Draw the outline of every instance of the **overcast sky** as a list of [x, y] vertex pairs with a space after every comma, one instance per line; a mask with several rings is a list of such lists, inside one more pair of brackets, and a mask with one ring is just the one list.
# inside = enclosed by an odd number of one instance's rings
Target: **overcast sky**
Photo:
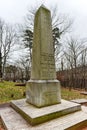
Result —
[[[74, 19], [74, 25], [75, 33], [78, 35], [86, 37], [87, 35], [87, 0], [43, 0], [43, 3], [48, 7], [52, 5], [52, 6], [56, 4], [57, 6], [58, 4], [59, 12], [64, 13], [68, 15], [72, 18]], [[41, 2], [41, 0], [0, 0], [0, 17], [4, 19], [5, 21], [13, 24], [16, 23], [22, 23], [25, 15], [26, 15], [27, 11], [29, 8], [37, 3]]]

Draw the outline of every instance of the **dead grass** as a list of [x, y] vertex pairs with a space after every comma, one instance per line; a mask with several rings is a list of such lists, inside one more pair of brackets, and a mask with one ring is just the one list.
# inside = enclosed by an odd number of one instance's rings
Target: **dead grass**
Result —
[[85, 95], [79, 94], [84, 90], [75, 90], [73, 88], [70, 92], [68, 88], [64, 88], [62, 87], [61, 91], [61, 95], [63, 99], [70, 100], [77, 99], [86, 98], [87, 100], [87, 95]]

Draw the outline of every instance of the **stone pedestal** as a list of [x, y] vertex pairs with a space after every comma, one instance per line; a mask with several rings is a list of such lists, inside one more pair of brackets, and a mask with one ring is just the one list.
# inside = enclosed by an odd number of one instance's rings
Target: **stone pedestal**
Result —
[[26, 94], [27, 102], [32, 104], [38, 107], [42, 107], [50, 105], [53, 105], [61, 102], [61, 97], [60, 92], [61, 94], [60, 89], [60, 82], [57, 80], [31, 80], [27, 83], [27, 87]]
[[[48, 125], [50, 123], [48, 122], [53, 119], [60, 118], [62, 116], [64, 116], [68, 114], [73, 113], [77, 111], [81, 110], [81, 105], [79, 104], [64, 100], [61, 100], [61, 103], [59, 104], [48, 106], [40, 108], [38, 108], [28, 103], [27, 103], [25, 99], [19, 99], [21, 100], [16, 100], [15, 102], [15, 100], [11, 102], [11, 106], [19, 113], [23, 116], [21, 117], [25, 117], [23, 118], [26, 119], [29, 123], [30, 124], [33, 126], [39, 124], [43, 126], [43, 123], [46, 122], [47, 122]], [[59, 121], [57, 121], [55, 125], [54, 121], [54, 119], [53, 122], [52, 123], [54, 127], [52, 128], [51, 126], [51, 129], [49, 129], [49, 125], [47, 127], [47, 129], [45, 129], [45, 124], [44, 127], [40, 127], [43, 129], [41, 129], [40, 130], [55, 130], [55, 126], [56, 128], [56, 130], [59, 130], [59, 129], [59, 128], [60, 127], [56, 127], [58, 123]], [[33, 127], [30, 129], [28, 130], [32, 130], [35, 128]], [[62, 125], [63, 125], [62, 122], [62, 120], [60, 121]], [[40, 129], [37, 128], [34, 130], [38, 130]], [[60, 129], [60, 130], [65, 130], [64, 129]]]
[[31, 76], [31, 77], [29, 82], [27, 83], [26, 96], [26, 100], [27, 102], [32, 104], [36, 106], [37, 107], [43, 107], [56, 104], [61, 102], [61, 99], [60, 84], [58, 80], [56, 80], [56, 71], [55, 66], [54, 49], [52, 33], [51, 16], [51, 14], [49, 10], [43, 6], [41, 6], [37, 11], [35, 15], [34, 26], [34, 34], [33, 41], [32, 58]]

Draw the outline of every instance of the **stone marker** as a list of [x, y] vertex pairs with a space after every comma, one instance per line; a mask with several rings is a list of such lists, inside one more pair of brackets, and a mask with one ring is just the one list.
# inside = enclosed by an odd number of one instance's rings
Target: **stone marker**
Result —
[[43, 6], [41, 6], [37, 11], [35, 16], [34, 27], [34, 38], [33, 42], [32, 59], [32, 64], [31, 75], [31, 79], [28, 81], [27, 86], [26, 94], [27, 102], [32, 104], [38, 107], [41, 107], [56, 104], [61, 102], [60, 85], [59, 81], [57, 80], [56, 79], [55, 61], [54, 56], [54, 50], [52, 34], [51, 16], [50, 11], [46, 8]]
[[[52, 37], [51, 18], [49, 10], [42, 6], [38, 9], [38, 10], [35, 16], [34, 38], [33, 47], [32, 63], [31, 78], [29, 82], [27, 84], [27, 89], [26, 93], [27, 101], [26, 103], [26, 99], [22, 99], [13, 101], [11, 101], [10, 106], [9, 106], [5, 108], [0, 108], [0, 115], [4, 125], [7, 130], [23, 130], [21, 129], [28, 130], [66, 130], [64, 129], [71, 130], [76, 130], [79, 126], [87, 124], [87, 119], [86, 108], [84, 109], [85, 111], [79, 111], [80, 110], [81, 110], [81, 105], [79, 104], [68, 101], [62, 100], [60, 94], [60, 84], [58, 80], [56, 80], [56, 73], [55, 68], [54, 53]], [[38, 107], [42, 107], [43, 108], [38, 108]], [[30, 123], [28, 125], [27, 121], [28, 122]]]

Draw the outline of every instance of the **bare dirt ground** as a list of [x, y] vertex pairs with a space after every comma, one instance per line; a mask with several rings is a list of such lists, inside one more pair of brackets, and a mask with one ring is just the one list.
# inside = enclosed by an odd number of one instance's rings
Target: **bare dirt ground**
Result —
[[87, 127], [86, 127], [81, 130], [87, 130]]

